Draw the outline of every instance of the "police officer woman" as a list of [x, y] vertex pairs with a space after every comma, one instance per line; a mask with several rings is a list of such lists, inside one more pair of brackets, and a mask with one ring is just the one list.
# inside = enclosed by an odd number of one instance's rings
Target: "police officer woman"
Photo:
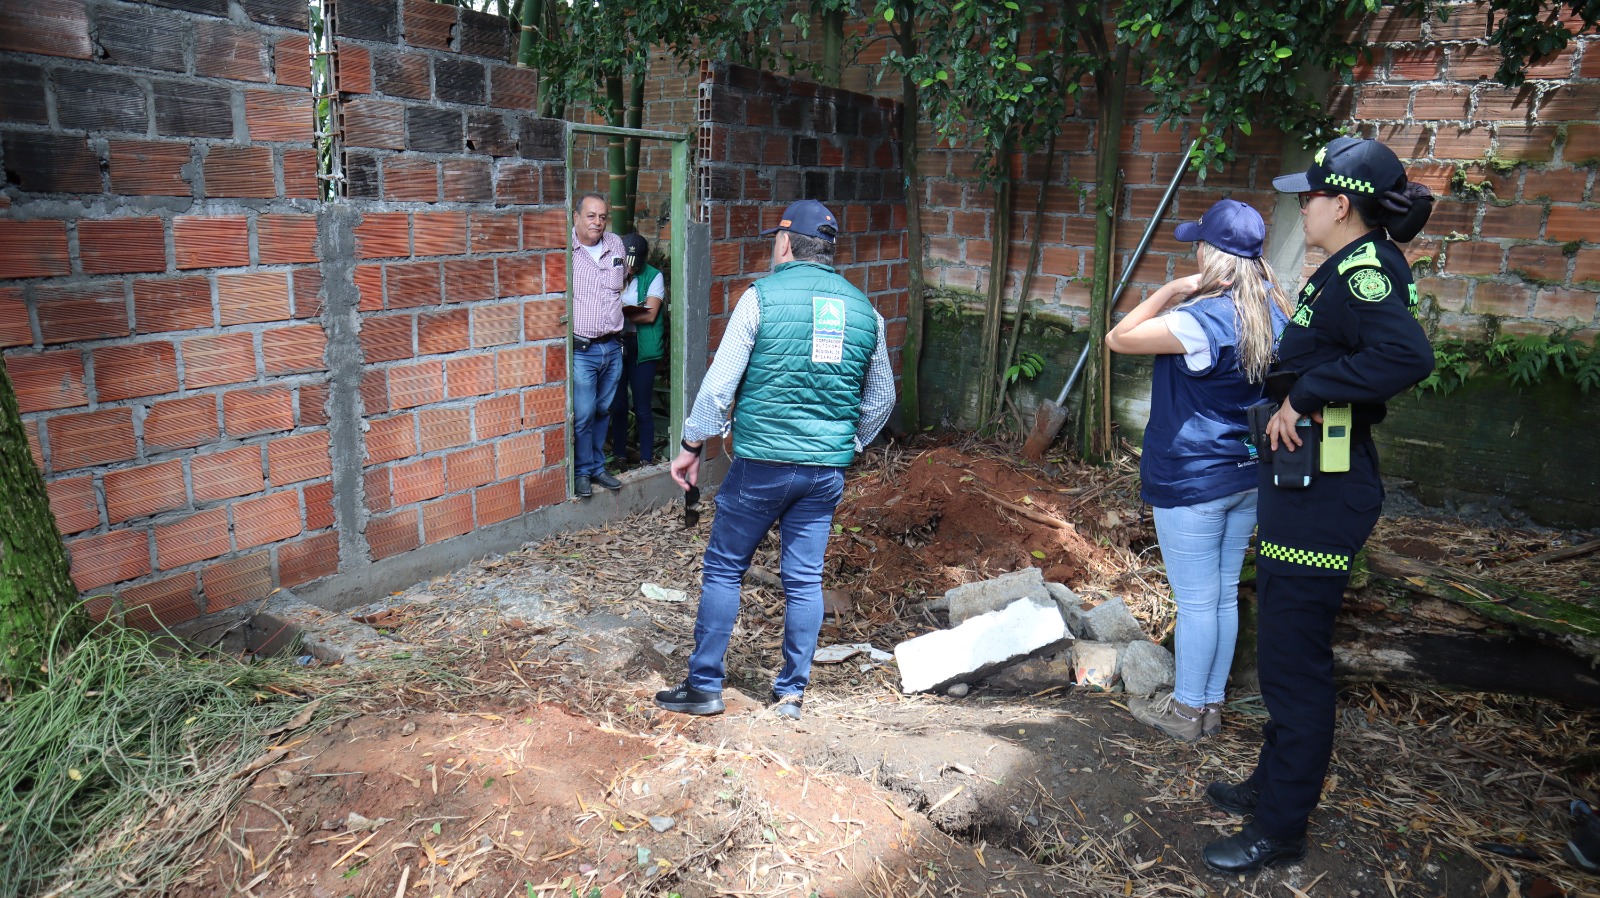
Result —
[[[1413, 239], [1431, 214], [1432, 196], [1423, 185], [1409, 183], [1397, 156], [1378, 141], [1341, 137], [1317, 152], [1308, 171], [1275, 178], [1277, 191], [1299, 194], [1306, 244], [1330, 253], [1301, 291], [1267, 382], [1268, 399], [1282, 403], [1267, 423], [1263, 453], [1258, 501], [1258, 662], [1261, 688], [1269, 715], [1256, 768], [1244, 783], [1212, 782], [1205, 795], [1216, 807], [1253, 818], [1239, 833], [1206, 846], [1202, 855], [1209, 868], [1229, 874], [1251, 873], [1276, 862], [1298, 860], [1304, 856], [1308, 817], [1318, 802], [1331, 753], [1335, 718], [1332, 630], [1354, 558], [1376, 523], [1384, 493], [1370, 428], [1385, 417], [1387, 400], [1426, 377], [1435, 363], [1427, 336], [1415, 316], [1417, 293], [1407, 261], [1395, 242]], [[1293, 462], [1305, 459], [1315, 452], [1303, 478]]]

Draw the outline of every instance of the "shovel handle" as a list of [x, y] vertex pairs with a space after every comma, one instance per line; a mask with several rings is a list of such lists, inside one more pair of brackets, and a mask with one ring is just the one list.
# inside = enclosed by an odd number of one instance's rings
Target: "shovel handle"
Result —
[[[1107, 305], [1108, 309], [1114, 308], [1128, 284], [1134, 271], [1151, 241], [1182, 181], [1199, 140], [1194, 140], [1189, 144], [1177, 169], [1109, 299]], [[1055, 402], [1058, 407], [1062, 405], [1080, 373], [1088, 356], [1090, 341], [1086, 341], [1074, 367]]]

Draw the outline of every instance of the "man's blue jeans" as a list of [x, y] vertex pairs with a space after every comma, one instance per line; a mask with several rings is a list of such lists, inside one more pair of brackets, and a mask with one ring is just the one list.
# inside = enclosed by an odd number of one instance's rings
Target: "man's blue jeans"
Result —
[[638, 446], [641, 464], [651, 464], [654, 450], [655, 426], [652, 404], [653, 392], [657, 363], [654, 359], [642, 362], [637, 360], [637, 343], [631, 335], [623, 338], [623, 349], [621, 373], [612, 405], [610, 432], [613, 455], [620, 461], [629, 445], [628, 437], [630, 409], [637, 424], [639, 439]]
[[593, 344], [585, 351], [573, 350], [572, 387], [574, 417], [575, 475], [591, 476], [604, 471], [605, 457], [603, 447], [608, 428], [610, 407], [621, 374], [622, 352], [619, 338], [602, 343]]
[[1238, 624], [1238, 586], [1245, 552], [1256, 525], [1257, 490], [1252, 489], [1194, 505], [1153, 509], [1158, 540], [1177, 610], [1175, 641], [1176, 671], [1175, 699], [1195, 708], [1222, 701], [1236, 645]]
[[725, 676], [724, 658], [739, 611], [741, 584], [756, 548], [776, 520], [781, 527], [781, 576], [786, 599], [782, 670], [773, 684], [773, 693], [780, 698], [805, 692], [823, 616], [821, 580], [825, 552], [835, 509], [842, 495], [844, 476], [842, 468], [764, 462], [735, 458], [715, 497], [717, 510], [703, 563], [702, 593], [695, 626], [695, 646], [689, 661], [688, 686], [704, 691], [721, 693]]

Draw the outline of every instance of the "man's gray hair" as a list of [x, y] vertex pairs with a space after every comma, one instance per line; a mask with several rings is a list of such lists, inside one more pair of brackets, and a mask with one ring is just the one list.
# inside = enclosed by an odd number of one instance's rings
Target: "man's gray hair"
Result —
[[814, 262], [831, 266], [834, 262], [836, 242], [796, 233], [788, 232], [792, 253], [796, 261]]
[[609, 213], [609, 201], [606, 197], [594, 192], [588, 192], [579, 196], [573, 207], [576, 210], [581, 211], [584, 203], [590, 199], [599, 200]]

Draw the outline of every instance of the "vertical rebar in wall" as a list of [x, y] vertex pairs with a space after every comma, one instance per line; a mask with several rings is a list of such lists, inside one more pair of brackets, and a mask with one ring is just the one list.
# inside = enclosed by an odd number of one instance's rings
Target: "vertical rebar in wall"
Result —
[[319, 195], [324, 202], [335, 199], [344, 194], [344, 178], [342, 168], [342, 156], [339, 145], [339, 120], [337, 81], [337, 59], [335, 51], [335, 0], [309, 0], [309, 13], [311, 56], [311, 81], [315, 113], [315, 137], [317, 156]]

